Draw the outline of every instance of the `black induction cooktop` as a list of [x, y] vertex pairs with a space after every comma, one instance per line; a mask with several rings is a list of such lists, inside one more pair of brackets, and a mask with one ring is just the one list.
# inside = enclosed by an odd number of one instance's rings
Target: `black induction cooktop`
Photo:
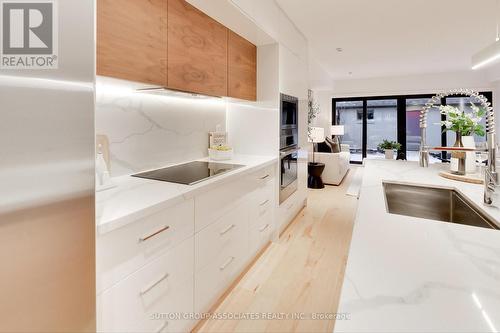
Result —
[[142, 178], [176, 183], [180, 184], [191, 185], [236, 169], [243, 167], [245, 165], [219, 163], [211, 162], [196, 161], [183, 164], [145, 172], [133, 175], [131, 176]]

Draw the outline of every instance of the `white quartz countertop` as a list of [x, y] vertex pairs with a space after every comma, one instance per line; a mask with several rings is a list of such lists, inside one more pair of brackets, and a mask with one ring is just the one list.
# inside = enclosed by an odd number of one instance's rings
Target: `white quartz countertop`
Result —
[[[232, 181], [239, 177], [275, 163], [279, 158], [270, 156], [262, 156], [238, 155], [227, 161], [213, 161], [215, 162], [244, 165], [245, 166], [192, 185], [185, 185], [133, 177], [129, 175], [112, 179], [116, 187], [96, 193], [96, 221], [98, 234], [104, 234], [127, 224], [193, 197], [201, 192], [206, 191], [225, 182]], [[197, 160], [200, 161], [208, 161], [208, 158]]]
[[498, 332], [500, 328], [500, 231], [488, 229], [391, 214], [386, 212], [385, 197], [382, 182], [386, 180], [453, 188], [467, 197], [500, 225], [500, 195], [495, 194], [493, 207], [483, 206], [483, 186], [444, 179], [438, 175], [439, 170], [448, 166], [436, 164], [428, 168], [421, 168], [414, 162], [375, 160], [366, 160], [358, 208], [338, 312], [348, 314], [349, 320], [337, 320], [334, 332]]

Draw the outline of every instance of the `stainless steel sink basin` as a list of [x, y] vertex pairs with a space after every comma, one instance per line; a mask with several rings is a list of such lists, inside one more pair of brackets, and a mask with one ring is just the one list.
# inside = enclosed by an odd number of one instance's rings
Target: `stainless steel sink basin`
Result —
[[468, 200], [455, 190], [442, 188], [428, 187], [388, 182], [383, 183], [385, 194], [387, 211], [392, 214], [403, 215], [440, 221], [493, 229], [500, 229], [493, 221], [479, 210], [474, 207]]

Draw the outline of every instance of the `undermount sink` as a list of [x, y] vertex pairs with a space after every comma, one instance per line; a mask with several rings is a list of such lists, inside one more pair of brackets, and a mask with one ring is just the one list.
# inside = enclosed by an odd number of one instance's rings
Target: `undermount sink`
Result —
[[392, 214], [403, 215], [440, 221], [493, 229], [500, 229], [493, 221], [478, 210], [468, 200], [455, 190], [443, 188], [419, 186], [388, 182], [383, 182], [385, 194], [387, 211]]

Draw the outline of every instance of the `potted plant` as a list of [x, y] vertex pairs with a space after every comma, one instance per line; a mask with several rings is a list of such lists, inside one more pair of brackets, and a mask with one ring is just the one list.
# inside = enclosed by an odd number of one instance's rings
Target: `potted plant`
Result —
[[383, 142], [378, 145], [378, 149], [384, 150], [386, 159], [394, 159], [394, 150], [398, 150], [401, 148], [401, 144], [395, 141], [391, 141], [384, 139]]
[[311, 138], [311, 134], [314, 120], [316, 118], [319, 113], [320, 109], [318, 104], [314, 101], [313, 91], [308, 89], [308, 138]]
[[[481, 136], [485, 136], [485, 129], [480, 123], [486, 111], [478, 107], [470, 102], [471, 112], [464, 112], [457, 108], [449, 105], [439, 107], [441, 115], [446, 115], [447, 119], [439, 123], [444, 127], [444, 131], [454, 131], [456, 134], [456, 141], [454, 146], [457, 147], [475, 148], [474, 134]], [[476, 171], [475, 152], [468, 152], [464, 154], [463, 152], [454, 152], [452, 155], [451, 171], [458, 174], [473, 173]], [[457, 170], [463, 163], [465, 170]]]

